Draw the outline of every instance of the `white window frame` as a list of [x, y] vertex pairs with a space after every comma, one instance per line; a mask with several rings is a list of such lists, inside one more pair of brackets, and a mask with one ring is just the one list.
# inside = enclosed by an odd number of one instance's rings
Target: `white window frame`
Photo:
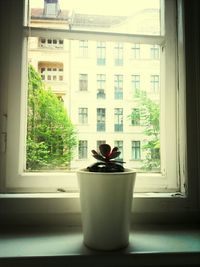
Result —
[[[15, 23], [11, 29], [10, 36], [14, 37], [15, 42], [10, 42], [8, 48], [10, 52], [7, 66], [8, 74], [6, 71], [3, 83], [8, 90], [8, 97], [5, 91], [0, 94], [4, 99], [8, 99], [8, 108], [5, 102], [1, 101], [2, 107], [1, 128], [3, 133], [7, 134], [7, 150], [4, 149], [4, 142], [1, 143], [2, 154], [1, 163], [2, 170], [0, 183], [2, 192], [27, 192], [27, 187], [31, 193], [32, 191], [29, 186], [31, 179], [35, 184], [35, 192], [43, 192], [42, 187], [46, 187], [49, 192], [59, 192], [59, 190], [52, 189], [52, 181], [58, 179], [58, 184], [57, 189], [65, 183], [70, 174], [63, 173], [56, 177], [57, 174], [53, 173], [51, 174], [47, 173], [41, 174], [45, 179], [38, 178], [36, 174], [22, 175], [23, 161], [21, 155], [24, 151], [23, 145], [24, 141], [24, 134], [18, 135], [16, 133], [25, 133], [24, 125], [26, 125], [24, 116], [19, 116], [24, 110], [24, 104], [20, 101], [26, 97], [25, 90], [15, 90], [25, 86], [24, 76], [21, 72], [21, 58], [26, 59], [26, 53], [21, 54], [22, 49], [21, 44], [22, 32], [16, 31], [22, 22], [22, 13], [20, 7], [22, 7], [22, 1], [16, 4], [11, 10], [12, 16], [16, 18]], [[173, 212], [179, 210], [185, 212], [188, 206], [187, 198], [181, 197], [176, 198], [169, 194], [151, 194], [142, 194], [136, 195], [134, 207], [134, 211], [138, 212], [142, 209], [143, 212], [151, 212], [167, 210]], [[69, 192], [69, 195], [53, 194], [34, 194], [24, 194], [23, 197], [19, 194], [10, 196], [8, 202], [8, 207], [11, 200], [31, 198], [33, 206], [39, 204], [37, 212], [45, 212], [46, 208], [39, 205], [43, 202], [43, 198], [48, 201], [48, 204], [52, 212], [58, 208], [61, 201], [68, 199], [67, 204], [65, 208], [61, 208], [60, 212], [80, 212], [80, 208], [77, 205], [78, 198]], [[186, 138], [185, 133], [186, 133], [184, 121], [185, 121], [185, 94], [183, 89], [179, 93], [179, 102], [183, 105], [178, 105], [179, 113], [179, 122], [177, 125], [177, 129], [180, 134], [177, 144], [173, 143], [171, 147], [175, 146], [177, 151], [176, 155], [170, 154], [172, 160], [179, 158], [180, 162], [177, 173], [181, 174], [185, 178], [181, 181], [181, 191], [185, 191], [184, 189], [186, 177], [186, 147], [185, 143]], [[141, 38], [137, 36], [128, 36], [126, 39], [122, 34], [118, 37], [111, 38], [124, 40], [145, 42], [151, 40], [152, 44], [155, 42], [149, 37], [145, 36]], [[180, 76], [180, 78], [184, 78], [184, 68], [180, 67], [178, 73], [175, 69], [175, 64], [166, 58], [166, 62], [165, 66], [169, 69], [172, 68], [175, 74]], [[167, 0], [168, 17], [173, 14], [175, 2], [174, 0]], [[184, 63], [183, 48], [182, 38], [178, 43], [181, 52], [178, 59], [179, 63]], [[155, 43], [163, 44], [162, 48], [165, 54], [170, 44], [162, 43], [162, 38], [157, 37]], [[166, 80], [167, 87], [171, 90], [176, 87], [175, 80], [173, 82]], [[167, 129], [164, 137], [171, 136], [175, 140], [174, 134], [171, 129]], [[30, 210], [31, 205], [26, 204], [18, 210], [21, 212]], [[168, 30], [173, 31], [173, 20], [169, 20]], [[32, 31], [33, 35], [41, 36], [41, 31], [36, 29]], [[63, 34], [67, 37], [77, 35], [73, 32], [67, 32]], [[174, 103], [178, 99], [166, 95], [166, 97]], [[171, 109], [167, 122], [172, 119], [173, 110]], [[179, 85], [184, 89], [184, 80], [180, 79]], [[101, 35], [102, 40], [109, 39], [109, 35]], [[190, 206], [195, 204], [197, 199], [193, 198], [190, 202]], [[182, 0], [178, 1], [179, 11], [182, 7]], [[46, 35], [54, 35], [53, 31], [49, 31]], [[83, 39], [83, 35], [81, 33], [78, 38]], [[26, 42], [23, 42], [23, 47], [26, 47]], [[165, 154], [165, 160], [169, 159]], [[16, 184], [16, 172], [18, 179]], [[73, 188], [72, 184], [68, 189]], [[177, 54], [176, 46], [174, 50]], [[171, 173], [171, 167], [168, 172]], [[85, 35], [91, 36], [89, 33]], [[164, 107], [166, 103], [162, 103]], [[58, 36], [61, 34], [58, 32]], [[7, 78], [7, 84], [5, 81]], [[138, 179], [142, 178], [138, 176]]]
[[[174, 176], [178, 175], [178, 167], [176, 163], [178, 158], [176, 140], [176, 122], [177, 118], [175, 117], [177, 96], [176, 95], [177, 86], [176, 79], [177, 72], [176, 65], [176, 29], [169, 24], [176, 25], [175, 7], [173, 7], [174, 1], [166, 1], [165, 17], [169, 16], [170, 18], [165, 28], [166, 32], [165, 35], [170, 35], [165, 39], [164, 32], [159, 36], [144, 36], [121, 34], [101, 34], [86, 32], [88, 33], [65, 30], [45, 29], [37, 28], [24, 28], [21, 34], [26, 36], [43, 37], [52, 37], [57, 38], [57, 35], [63, 39], [67, 37], [72, 38], [76, 38], [80, 40], [87, 39], [87, 40], [99, 38], [104, 41], [111, 38], [119, 41], [122, 39], [125, 41], [137, 43], [138, 38], [140, 38], [140, 43], [160, 44], [162, 47], [162, 61], [161, 72], [166, 72], [166, 77], [170, 77], [170, 79], [162, 80], [162, 88], [169, 88], [163, 92], [164, 96], [161, 96], [161, 107], [168, 111], [169, 116], [161, 117], [161, 129], [166, 129], [161, 134], [161, 146], [164, 148], [161, 152], [161, 162], [162, 170], [161, 174], [138, 174], [139, 179], [136, 185], [140, 188], [139, 191], [155, 191], [157, 187], [161, 191], [170, 192], [177, 188], [177, 183], [180, 180]], [[25, 150], [24, 143], [26, 131], [25, 130], [26, 120], [24, 114], [26, 114], [26, 99], [25, 79], [26, 75], [21, 74], [26, 72], [26, 37], [25, 37], [23, 50], [19, 43], [18, 50], [24, 53], [20, 55], [23, 59], [22, 70], [13, 80], [16, 85], [11, 85], [9, 89], [9, 99], [15, 98], [8, 103], [8, 108], [9, 112], [14, 112], [8, 116], [7, 156], [12, 163], [13, 169], [7, 165], [7, 175], [6, 184], [7, 190], [25, 190], [26, 192], [37, 191], [56, 192], [58, 187], [63, 187], [69, 190], [77, 190], [77, 183], [75, 177], [75, 173], [73, 178], [71, 173], [41, 173], [39, 176], [38, 173], [25, 173], [24, 170], [25, 169], [23, 157], [25, 157]], [[22, 109], [18, 113], [12, 108], [15, 107], [17, 102], [15, 100], [20, 98], [21, 96], [21, 106], [17, 107]], [[12, 92], [13, 88], [19, 88], [19, 90]], [[171, 136], [169, 144], [168, 140], [167, 136]], [[14, 124], [18, 124], [14, 126], [16, 130], [12, 130]], [[14, 118], [15, 123], [9, 118]], [[165, 126], [170, 124], [170, 128]], [[22, 92], [19, 91], [22, 86]], [[18, 135], [20, 131], [20, 140]], [[166, 105], [170, 105], [169, 109]], [[16, 150], [12, 150], [14, 146]], [[152, 178], [148, 179], [149, 175]], [[139, 183], [143, 186], [138, 186]], [[162, 114], [166, 113], [161, 111]], [[167, 180], [164, 178], [167, 176]]]

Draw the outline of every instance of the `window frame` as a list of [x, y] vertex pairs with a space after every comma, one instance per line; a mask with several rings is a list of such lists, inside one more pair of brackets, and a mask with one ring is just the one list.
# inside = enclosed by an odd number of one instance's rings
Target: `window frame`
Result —
[[[181, 212], [177, 216], [186, 214], [198, 206], [197, 203], [200, 203], [197, 192], [200, 191], [197, 180], [197, 171], [195, 171], [193, 167], [197, 167], [199, 164], [195, 160], [192, 163], [189, 159], [189, 167], [190, 179], [192, 177], [189, 188], [186, 191], [190, 194], [185, 196], [180, 194], [176, 195], [171, 194], [142, 194], [135, 197], [134, 202], [134, 210], [136, 214], [142, 210], [142, 213], [149, 212], [167, 211], [161, 220], [166, 221], [166, 217], [168, 217], [169, 221], [173, 221], [171, 214], [177, 211]], [[5, 203], [4, 207], [7, 207], [8, 213], [10, 212], [21, 213], [21, 218], [23, 218], [22, 213], [35, 213], [29, 208], [33, 207], [37, 207], [37, 214], [46, 213], [46, 205], [42, 207], [43, 200], [47, 201], [50, 211], [49, 215], [54, 215], [60, 204], [67, 200], [67, 207], [59, 209], [60, 213], [73, 212], [73, 213], [80, 212], [78, 204], [78, 197], [74, 197], [70, 192], [71, 197], [66, 194], [53, 194], [41, 194], [20, 194], [8, 195], [4, 194]], [[9, 88], [13, 85], [11, 80], [8, 81], [9, 73], [13, 74], [17, 77], [16, 81], [19, 85], [24, 78], [25, 77], [21, 77], [20, 65], [22, 54], [16, 52], [16, 51], [20, 52], [21, 50], [18, 44], [21, 40], [23, 34], [16, 31], [18, 25], [19, 27], [20, 21], [16, 20], [14, 27], [10, 25], [11, 31], [11, 36], [15, 35], [15, 49], [11, 49], [13, 48], [12, 42], [4, 51], [10, 51], [9, 64], [5, 64], [5, 69], [2, 74], [5, 74], [1, 82], [1, 86], [4, 85], [4, 88]], [[10, 122], [10, 113], [8, 113], [8, 121], [6, 115], [8, 110], [5, 99], [7, 99], [7, 95], [6, 90], [1, 92], [1, 111], [3, 115], [1, 118], [1, 129], [6, 129], [5, 133], [11, 133], [13, 129], [19, 131], [21, 125], [18, 120], [12, 124]], [[6, 167], [13, 166], [18, 167], [11, 157], [10, 163], [6, 158], [7, 155], [3, 149], [5, 145], [3, 141], [1, 144], [2, 153], [1, 162], [1, 177], [0, 182], [1, 188], [1, 192], [17, 192], [17, 190], [13, 190], [12, 185], [9, 191], [6, 187], [10, 185], [6, 180]], [[186, 156], [186, 149], [185, 142], [186, 138], [185, 133], [186, 124], [179, 123], [178, 128], [181, 135], [179, 142], [179, 157], [183, 159], [181, 161], [182, 165], [179, 169], [179, 173], [183, 173], [184, 176], [187, 176], [186, 163], [185, 154]], [[20, 8], [22, 1], [11, 6], [11, 15], [17, 18], [17, 15], [22, 18], [22, 11]], [[184, 105], [179, 107], [179, 121], [185, 121]], [[184, 51], [184, 46], [181, 36], [179, 42], [180, 50]], [[185, 95], [183, 91], [181, 91], [179, 96], [184, 104], [185, 99]], [[179, 69], [179, 76], [184, 76], [184, 69], [183, 67]], [[197, 129], [196, 121], [192, 121], [188, 123], [196, 129]], [[19, 100], [23, 95], [19, 95], [14, 92], [15, 100]], [[22, 142], [22, 137], [16, 141], [15, 147], [19, 147], [20, 142]], [[194, 98], [195, 97], [190, 95], [190, 104], [189, 108], [191, 108]], [[179, 10], [182, 10], [182, 1], [177, 1]], [[184, 63], [184, 56], [181, 55], [177, 61]], [[9, 107], [12, 107], [13, 101], [11, 101], [8, 93]], [[19, 112], [24, 109], [19, 105], [15, 111]], [[189, 145], [191, 145], [192, 135], [191, 131], [189, 131], [189, 136], [190, 140]], [[23, 205], [19, 205], [25, 200], [30, 199]], [[15, 204], [12, 209], [10, 205], [15, 200]], [[6, 36], [6, 31], [4, 30], [2, 35]], [[182, 80], [181, 85], [184, 89], [184, 83]], [[183, 191], [185, 191], [184, 185], [181, 184]], [[145, 222], [152, 219], [145, 218]], [[189, 155], [192, 155], [190, 146]], [[178, 12], [179, 17], [182, 16], [180, 12]], [[199, 110], [196, 105], [194, 109]], [[24, 42], [22, 46], [27, 46]], [[194, 155], [194, 159], [198, 157]], [[12, 134], [8, 137], [11, 138]], [[171, 3], [173, 1], [167, 1]], [[13, 34], [16, 32], [19, 34]], [[196, 52], [198, 51], [196, 47]], [[195, 111], [193, 113], [195, 116]]]
[[[168, 150], [168, 152], [161, 154], [162, 162], [161, 160], [162, 169], [160, 174], [151, 175], [151, 183], [146, 178], [149, 174], [145, 174], [139, 179], [144, 191], [153, 190], [157, 190], [154, 188], [160, 188], [161, 191], [166, 189], [166, 183], [169, 185], [167, 190], [170, 191], [177, 186], [177, 181], [174, 176], [177, 171], [178, 166], [174, 163], [177, 161], [175, 124], [176, 120], [173, 115], [175, 114], [175, 103], [176, 99], [175, 90], [177, 86], [175, 79], [171, 74], [171, 79], [165, 81], [163, 78], [163, 87], [169, 88], [167, 98], [166, 95], [161, 99], [166, 99], [167, 103], [173, 104], [170, 110], [172, 115], [169, 122], [166, 118], [160, 118], [167, 124], [174, 125], [174, 127], [168, 128], [161, 124], [161, 129], [165, 128], [169, 131], [161, 135], [162, 136], [161, 144], [164, 148], [163, 151]], [[22, 118], [16, 118], [16, 123], [18, 120], [20, 127], [20, 140], [18, 153], [12, 153], [12, 147], [8, 148], [9, 158], [13, 158], [13, 170], [7, 166], [9, 179], [6, 179], [8, 187], [12, 187], [11, 183], [15, 188], [17, 183], [20, 190], [39, 190], [39, 188], [45, 188], [42, 190], [57, 190], [57, 186], [60, 187], [64, 185], [70, 190], [77, 188], [77, 183], [73, 177], [73, 182], [68, 178], [66, 182], [65, 177], [72, 177], [72, 173], [60, 173], [59, 175], [54, 173], [42, 173], [43, 180], [41, 180], [37, 173], [24, 173], [23, 171], [25, 168], [22, 155], [25, 155], [25, 149], [23, 145], [25, 138], [25, 129], [21, 128], [26, 126], [26, 119], [21, 117]], [[24, 45], [26, 48], [26, 37], [30, 36], [34, 36], [38, 37], [42, 35], [44, 37], [53, 35], [56, 39], [58, 34], [60, 38], [69, 37], [73, 39], [76, 37], [78, 40], [89, 39], [96, 40], [97, 36], [104, 41], [110, 38], [127, 41], [132, 41], [136, 43], [137, 39], [140, 38], [141, 43], [154, 43], [162, 45], [163, 51], [163, 58], [165, 54], [172, 56], [174, 50], [173, 60], [175, 60], [176, 47], [174, 42], [173, 44], [176, 28], [173, 32], [170, 27], [170, 23], [175, 23], [175, 6], [174, 9], [174, 14], [169, 11], [173, 4], [173, 1], [166, 2], [166, 12], [170, 16], [171, 20], [166, 23], [166, 35], [169, 34], [168, 38], [165, 40], [164, 35], [158, 36], [144, 36], [121, 34], [109, 34], [103, 33], [99, 34], [92, 32], [82, 32], [82, 33], [70, 30], [64, 30], [47, 29], [49, 30], [33, 28], [31, 30], [25, 26], [23, 30], [22, 28], [21, 37], [25, 35]], [[19, 94], [16, 98], [26, 99], [26, 94], [24, 76], [19, 70], [18, 77], [22, 78], [17, 80], [18, 88], [22, 87], [22, 95]], [[176, 72], [176, 61], [172, 62], [168, 60], [168, 56], [162, 59], [163, 65], [161, 69], [174, 70], [174, 76]], [[19, 49], [21, 57], [22, 58], [26, 59], [26, 49], [22, 49], [19, 42]], [[54, 177], [56, 177], [56, 187], [52, 188], [46, 188], [46, 184], [53, 184]], [[19, 115], [26, 114], [26, 106], [22, 104]], [[166, 136], [171, 135], [173, 142], [167, 145], [166, 144]], [[84, 75], [86, 77], [87, 89], [88, 89], [88, 74], [81, 73], [79, 76], [79, 83], [80, 81], [80, 75]], [[35, 188], [31, 187], [29, 181], [33, 180], [37, 185]], [[166, 109], [166, 102], [163, 102], [161, 106]], [[167, 181], [163, 182], [163, 178], [167, 176], [169, 177]], [[15, 140], [10, 136], [8, 135], [8, 140]], [[168, 163], [168, 160], [172, 160], [174, 164]], [[14, 95], [10, 92], [10, 98]], [[88, 90], [82, 90], [81, 90], [82, 93]], [[170, 49], [171, 54], [169, 54], [168, 49]], [[27, 64], [23, 64], [24, 69]], [[46, 179], [51, 182], [46, 183]], [[105, 42], [100, 42], [103, 43], [105, 48]], [[18, 177], [16, 180], [16, 172]], [[25, 69], [22, 70], [25, 74]], [[169, 42], [169, 45], [165, 42]], [[138, 176], [142, 176], [139, 173]], [[171, 151], [173, 151], [171, 156]]]

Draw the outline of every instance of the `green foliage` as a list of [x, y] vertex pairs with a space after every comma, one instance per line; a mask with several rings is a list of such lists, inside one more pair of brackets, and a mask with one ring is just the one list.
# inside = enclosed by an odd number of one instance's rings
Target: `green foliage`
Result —
[[[144, 129], [144, 134], [147, 136], [146, 141], [142, 148], [145, 153], [145, 159], [143, 160], [143, 164], [142, 169], [146, 170], [147, 171], [156, 171], [160, 170], [160, 108], [158, 103], [151, 99], [147, 96], [146, 92], [142, 91], [137, 95], [138, 98], [140, 110], [140, 118], [142, 122], [142, 125]], [[131, 119], [136, 119], [134, 118], [135, 114], [133, 112], [130, 116]]]
[[73, 150], [76, 145], [76, 136], [74, 127], [68, 116], [63, 104], [58, 99], [51, 89], [46, 89], [39, 75], [30, 64], [29, 69], [29, 76], [28, 99], [28, 107], [27, 130], [27, 169], [30, 170], [51, 169], [62, 168], [68, 168], [73, 156]]

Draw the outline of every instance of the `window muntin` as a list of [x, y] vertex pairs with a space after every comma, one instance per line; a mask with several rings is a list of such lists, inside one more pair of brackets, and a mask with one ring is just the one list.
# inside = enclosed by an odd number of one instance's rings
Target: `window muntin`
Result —
[[[169, 20], [171, 25], [176, 25], [175, 20], [175, 7], [172, 1], [165, 1], [165, 11], [162, 8], [161, 15], [165, 12], [165, 20], [166, 25], [165, 29], [160, 36], [136, 36], [131, 36], [133, 43], [138, 43], [139, 37], [141, 41], [140, 43], [153, 44], [159, 44], [162, 48], [160, 58], [161, 56], [161, 72], [164, 77], [170, 73], [171, 80], [160, 77], [160, 86], [162, 86], [162, 95], [164, 92], [164, 96], [160, 99], [165, 103], [160, 107], [171, 112], [169, 114], [176, 114], [176, 81], [174, 73], [176, 73], [175, 46], [174, 39], [176, 32], [176, 27], [173, 28], [169, 27]], [[161, 128], [167, 129], [165, 134], [161, 136], [162, 148], [167, 153], [164, 153], [162, 159], [163, 161], [161, 170], [161, 174], [151, 176], [151, 182], [143, 176], [140, 180], [141, 184], [136, 186], [137, 190], [142, 188], [148, 191], [149, 186], [157, 190], [166, 191], [170, 188], [177, 188], [176, 176], [177, 172], [177, 156], [175, 148], [176, 148], [176, 133], [175, 129], [176, 122], [173, 116], [166, 116], [162, 111], [161, 116], [163, 118]], [[19, 186], [25, 190], [34, 190], [35, 185], [37, 184], [37, 188], [46, 188], [47, 183], [45, 182], [46, 177], [55, 182], [52, 184], [58, 184], [63, 186], [63, 183], [71, 188], [72, 180], [68, 183], [63, 177], [61, 173], [58, 179], [53, 179], [54, 174], [43, 174], [44, 180], [37, 176], [39, 175], [28, 174], [28, 176], [23, 173], [23, 163], [24, 155], [23, 142], [24, 134], [23, 129], [23, 125], [20, 131], [20, 143], [19, 150], [16, 154], [11, 152], [10, 139], [14, 140], [8, 134], [8, 157], [13, 163], [13, 168], [9, 170], [7, 174], [9, 178], [7, 185], [9, 187], [15, 187]], [[36, 27], [30, 31], [25, 26], [24, 31], [24, 35], [27, 36], [31, 35], [37, 37], [44, 36], [56, 38], [62, 34], [64, 38], [74, 39], [74, 34], [71, 35], [67, 32], [58, 31], [58, 34], [55, 30], [48, 32], [45, 29], [45, 34], [42, 34]], [[16, 117], [16, 123], [9, 124], [9, 129], [14, 127], [15, 130], [19, 127], [15, 124], [20, 121]], [[84, 38], [83, 35], [77, 35], [77, 40], [84, 39], [89, 39], [87, 34]], [[169, 145], [164, 135], [172, 136], [171, 140], [173, 140]], [[121, 42], [121, 36], [119, 36], [113, 35], [112, 38]], [[123, 36], [124, 41], [130, 42], [129, 36]], [[12, 114], [13, 118], [17, 116], [18, 112]], [[23, 114], [26, 106], [22, 105]], [[170, 127], [165, 127], [165, 123], [170, 125]], [[104, 42], [108, 36], [104, 35]], [[149, 88], [149, 86], [142, 86], [142, 88]], [[77, 88], [77, 78], [76, 80], [76, 84], [74, 88]], [[20, 88], [19, 83], [20, 79], [18, 79], [18, 87]], [[164, 90], [165, 86], [169, 90]], [[25, 119], [21, 119], [22, 124]], [[18, 177], [20, 179], [14, 179], [14, 177]], [[25, 96], [22, 92], [22, 98]], [[15, 144], [19, 142], [15, 140]], [[18, 155], [22, 155], [19, 159]], [[168, 108], [170, 102], [170, 109]], [[109, 114], [113, 114], [111, 111]], [[170, 122], [168, 118], [168, 117], [170, 117]], [[170, 12], [173, 10], [174, 13]], [[125, 114], [125, 119], [127, 114]]]

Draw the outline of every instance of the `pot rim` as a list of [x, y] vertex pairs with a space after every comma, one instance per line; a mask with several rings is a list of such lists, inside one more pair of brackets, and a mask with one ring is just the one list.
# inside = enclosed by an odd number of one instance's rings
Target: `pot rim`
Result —
[[112, 174], [115, 175], [121, 175], [125, 174], [136, 173], [136, 170], [135, 169], [131, 169], [125, 168], [125, 171], [123, 172], [91, 172], [86, 169], [87, 168], [84, 168], [77, 170], [77, 173], [85, 173], [99, 175], [109, 175], [107, 174], [112, 175]]

